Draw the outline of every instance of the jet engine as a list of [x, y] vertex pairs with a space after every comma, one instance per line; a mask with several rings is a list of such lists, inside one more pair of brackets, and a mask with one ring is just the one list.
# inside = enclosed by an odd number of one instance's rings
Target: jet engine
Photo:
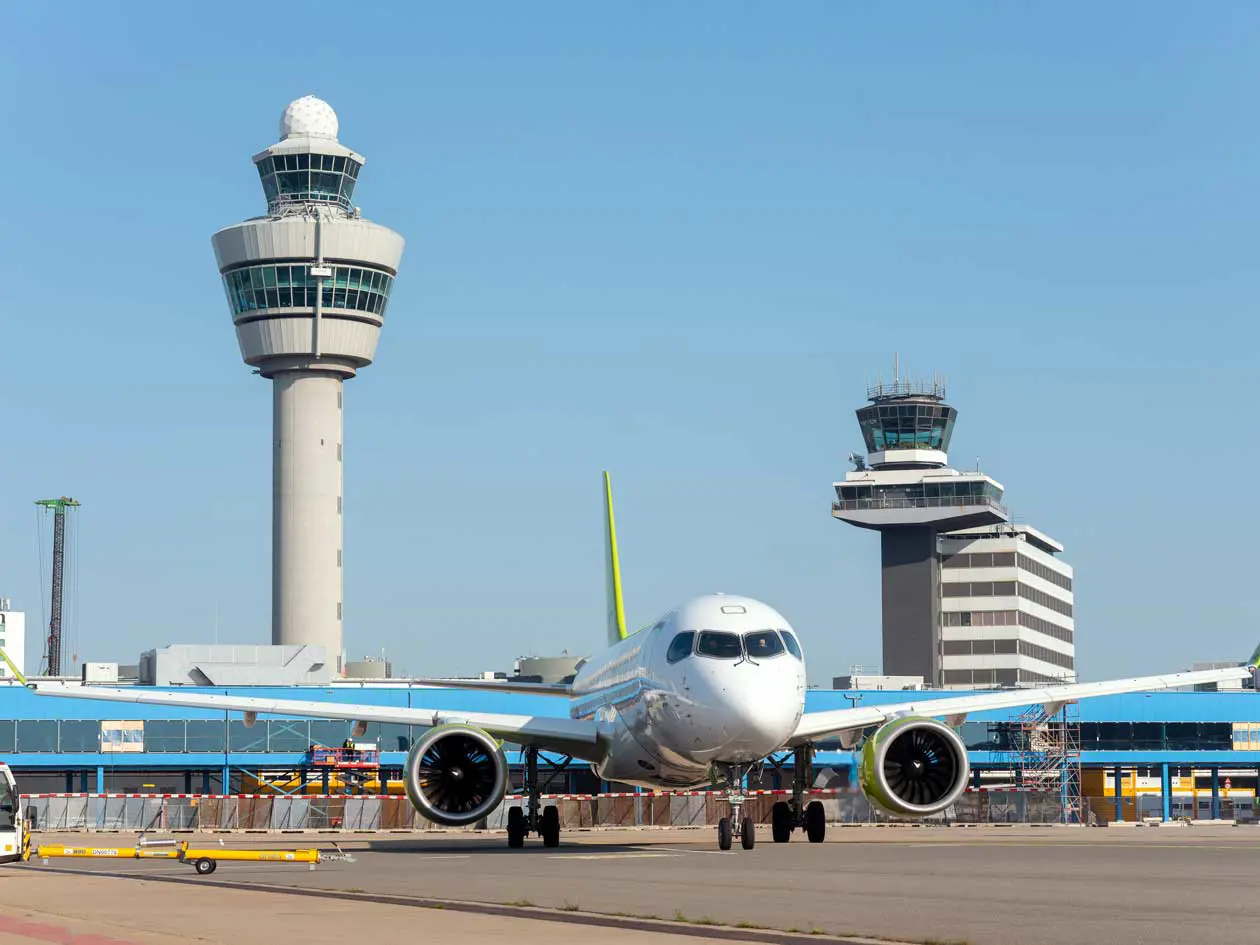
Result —
[[862, 751], [858, 774], [860, 786], [869, 801], [891, 815], [912, 818], [922, 817], [937, 813], [949, 807], [966, 788], [969, 770], [966, 747], [954, 730], [938, 720], [920, 717], [903, 717], [884, 724], [867, 739]]
[[446, 826], [461, 826], [475, 823], [493, 812], [507, 791], [508, 766], [500, 745], [489, 733], [470, 725], [457, 723], [433, 727], [415, 742], [407, 757], [403, 775], [405, 789], [412, 804], [428, 820]]

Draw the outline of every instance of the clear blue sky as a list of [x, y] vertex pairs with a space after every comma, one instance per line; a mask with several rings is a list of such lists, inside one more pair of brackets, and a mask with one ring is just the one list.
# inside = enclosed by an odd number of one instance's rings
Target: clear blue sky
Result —
[[861, 442], [854, 417], [867, 378], [892, 365], [947, 373], [959, 418], [952, 459], [999, 478], [1016, 515], [1060, 539], [1077, 571], [1079, 664], [1085, 679], [1178, 668], [1196, 659], [1244, 657], [1260, 637], [1256, 494], [1257, 250], [1260, 184], [1260, 6], [1242, 3], [989, 4], [715, 3], [9, 4], [0, 61], [7, 188], [0, 232], [3, 338], [0, 589], [31, 615], [30, 664], [38, 661], [42, 602], [33, 500], [65, 493], [81, 500], [70, 648], [82, 658], [132, 661], [144, 647], [214, 639], [243, 643], [269, 640], [270, 390], [239, 359], [209, 235], [264, 208], [251, 154], [274, 142], [283, 106], [307, 92], [329, 100], [341, 118], [341, 140], [369, 158], [356, 193], [366, 217], [401, 231], [408, 242], [376, 362], [346, 387], [345, 629], [351, 658], [384, 649], [412, 674], [504, 668], [520, 653], [592, 650], [604, 640], [599, 470], [613, 470], [630, 619], [639, 624], [697, 591], [747, 593], [776, 604], [803, 634], [813, 683], [879, 659], [878, 538], [830, 519], [831, 485]]

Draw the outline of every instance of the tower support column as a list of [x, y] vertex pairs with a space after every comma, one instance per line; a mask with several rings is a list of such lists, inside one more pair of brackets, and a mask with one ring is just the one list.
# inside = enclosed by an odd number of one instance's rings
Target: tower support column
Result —
[[889, 675], [921, 676], [929, 686], [940, 686], [939, 629], [939, 565], [936, 531], [932, 526], [907, 526], [887, 529], [881, 533], [882, 588], [883, 672]]
[[320, 370], [286, 370], [273, 375], [273, 595], [272, 644], [312, 644], [324, 646], [329, 665], [339, 672], [342, 646], [342, 400], [343, 378], [337, 373]]

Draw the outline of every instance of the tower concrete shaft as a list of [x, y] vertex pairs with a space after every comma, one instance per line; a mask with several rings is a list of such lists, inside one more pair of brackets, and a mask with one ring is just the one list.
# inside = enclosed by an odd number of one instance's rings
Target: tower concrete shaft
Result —
[[290, 104], [281, 118], [281, 141], [253, 156], [267, 200], [267, 214], [223, 229], [212, 240], [243, 359], [273, 383], [273, 570], [272, 643], [323, 646], [326, 659], [340, 670], [342, 650], [343, 382], [372, 361], [405, 242], [398, 233], [363, 219], [352, 199], [364, 158], [337, 141], [338, 118], [327, 104], [309, 95]]
[[342, 551], [342, 378], [326, 371], [282, 371], [273, 377], [273, 644], [323, 644], [329, 659], [335, 659], [341, 650], [340, 618], [343, 604]]

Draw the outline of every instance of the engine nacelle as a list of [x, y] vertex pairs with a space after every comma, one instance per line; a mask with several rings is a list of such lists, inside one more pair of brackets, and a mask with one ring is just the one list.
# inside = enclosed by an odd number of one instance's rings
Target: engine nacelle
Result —
[[969, 764], [965, 745], [954, 730], [938, 720], [920, 717], [904, 717], [884, 724], [868, 738], [863, 748], [859, 768], [859, 783], [868, 800], [887, 813], [902, 817], [922, 817], [937, 813], [949, 807], [966, 788], [969, 772]]
[[403, 774], [404, 785], [411, 803], [428, 820], [446, 826], [461, 826], [475, 823], [492, 813], [505, 795], [508, 782], [508, 766], [499, 743], [485, 731], [470, 725], [456, 723], [434, 727], [417, 740], [408, 754]]

